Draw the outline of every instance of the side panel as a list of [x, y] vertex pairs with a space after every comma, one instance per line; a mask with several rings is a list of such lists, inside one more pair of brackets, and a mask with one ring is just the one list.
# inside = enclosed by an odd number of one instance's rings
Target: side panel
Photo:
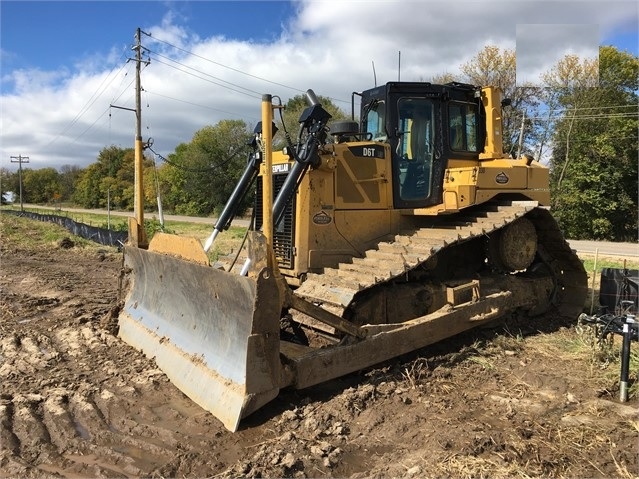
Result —
[[[318, 239], [316, 245], [310, 244], [308, 252], [309, 264], [311, 268], [316, 270], [326, 267], [336, 267], [339, 262], [348, 262], [353, 257], [362, 257], [365, 251], [381, 240], [391, 232], [391, 210], [372, 210], [368, 211], [348, 210], [339, 210], [334, 212], [332, 225], [313, 225], [311, 231], [312, 237]], [[330, 243], [325, 239], [330, 238]], [[328, 247], [329, 243], [332, 247]]]
[[481, 164], [478, 169], [477, 182], [478, 189], [501, 189], [505, 190], [509, 189], [526, 190], [528, 182], [528, 169], [526, 166], [491, 164]]
[[[300, 218], [300, 224], [308, 223], [308, 235], [306, 243], [300, 243], [299, 250], [307, 252], [309, 270], [317, 271], [325, 267], [334, 267], [341, 261], [348, 261], [354, 256], [361, 256], [372, 243], [390, 232], [391, 212], [389, 203], [392, 197], [390, 179], [390, 150], [387, 144], [376, 142], [358, 142], [332, 145], [333, 150], [330, 161], [325, 162], [335, 166], [328, 171], [310, 171], [308, 194], [302, 185], [299, 196], [303, 203], [308, 205], [308, 211], [299, 210], [306, 218]], [[307, 202], [303, 196], [307, 194], [311, 195]]]
[[290, 277], [298, 278], [310, 271], [319, 271], [325, 267], [335, 266], [339, 261], [347, 261], [354, 256], [361, 256], [370, 243], [390, 233], [391, 213], [389, 203], [392, 198], [388, 174], [390, 166], [390, 150], [387, 144], [371, 142], [328, 144], [323, 152], [321, 167], [307, 171], [295, 196], [295, 267], [291, 269], [280, 266], [282, 273]]
[[535, 201], [541, 205], [546, 206], [550, 204], [549, 177], [549, 169], [535, 161], [528, 165], [525, 160], [501, 159], [478, 161], [451, 159], [449, 163], [449, 167], [445, 172], [442, 204], [424, 208], [419, 208], [401, 211], [405, 215], [434, 215], [454, 213], [464, 208], [489, 201], [499, 195], [509, 194]]
[[390, 150], [388, 144], [374, 143], [347, 143], [335, 145], [334, 155], [337, 161], [335, 173], [335, 209], [387, 209], [389, 205], [388, 186], [390, 175]]

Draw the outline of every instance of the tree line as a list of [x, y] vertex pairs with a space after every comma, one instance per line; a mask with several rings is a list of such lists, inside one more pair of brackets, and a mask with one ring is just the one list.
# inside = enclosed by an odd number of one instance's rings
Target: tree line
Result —
[[[636, 241], [638, 228], [638, 124], [639, 57], [611, 46], [601, 46], [598, 59], [586, 59], [567, 55], [542, 76], [537, 84], [517, 84], [515, 51], [488, 45], [460, 67], [461, 75], [442, 74], [429, 79], [434, 83], [458, 82], [498, 86], [512, 103], [503, 110], [504, 150], [512, 155], [529, 154], [550, 167], [552, 210], [567, 237], [577, 239], [598, 239], [616, 241]], [[219, 214], [245, 166], [250, 152], [253, 127], [240, 120], [223, 120], [215, 125], [208, 125], [196, 132], [190, 142], [181, 144], [165, 158], [146, 150], [144, 160], [144, 186], [145, 204], [152, 208], [160, 196], [164, 211], [179, 214], [205, 216]], [[106, 208], [108, 201], [113, 209], [132, 210], [134, 198], [133, 182], [134, 149], [109, 146], [101, 150], [95, 162], [84, 168], [65, 166], [61, 168], [23, 169], [23, 201], [29, 203], [70, 202], [83, 208]], [[284, 123], [276, 116], [276, 125], [280, 131], [286, 126], [294, 140], [298, 131], [297, 119], [307, 104], [301, 94], [288, 100], [284, 112]], [[3, 167], [0, 171], [0, 193], [19, 191], [18, 174]], [[328, 98], [320, 97], [323, 106], [337, 119], [348, 119], [351, 115], [342, 111]], [[284, 146], [284, 134], [278, 134], [274, 143], [275, 149]], [[250, 207], [250, 197], [243, 206]]]

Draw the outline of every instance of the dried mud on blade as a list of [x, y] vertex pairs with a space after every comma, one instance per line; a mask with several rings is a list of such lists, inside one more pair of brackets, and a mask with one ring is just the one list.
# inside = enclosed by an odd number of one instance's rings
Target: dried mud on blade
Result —
[[127, 246], [124, 253], [129, 291], [119, 318], [119, 335], [123, 340], [156, 360], [158, 366], [178, 388], [199, 405], [213, 414], [231, 431], [236, 431], [241, 418], [249, 414], [277, 396], [279, 389], [280, 366], [279, 353], [279, 307], [276, 282], [264, 270], [254, 277], [244, 277], [166, 255]]

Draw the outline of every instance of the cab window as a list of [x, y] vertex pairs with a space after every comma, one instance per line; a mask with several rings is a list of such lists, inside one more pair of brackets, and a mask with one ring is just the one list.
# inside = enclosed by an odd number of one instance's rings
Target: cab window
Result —
[[385, 129], [385, 102], [379, 101], [367, 112], [366, 123], [366, 132], [370, 134], [372, 139], [376, 141], [383, 141], [387, 140], [387, 135]]
[[451, 150], [460, 151], [479, 152], [477, 129], [478, 121], [478, 110], [477, 105], [470, 103], [452, 103], [449, 107], [449, 140]]

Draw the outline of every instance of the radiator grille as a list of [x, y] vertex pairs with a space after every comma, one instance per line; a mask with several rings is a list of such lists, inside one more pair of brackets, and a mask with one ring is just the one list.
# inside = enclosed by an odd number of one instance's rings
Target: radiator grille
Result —
[[[294, 219], [295, 203], [295, 194], [285, 209], [283, 220], [275, 229], [273, 236], [273, 247], [276, 258], [280, 267], [290, 269], [294, 267], [294, 232], [295, 223]], [[255, 210], [256, 229], [260, 229], [263, 223], [262, 200], [262, 178], [260, 175], [257, 179]], [[287, 176], [286, 174], [277, 174], [273, 176], [273, 192], [275, 198], [278, 194]]]

